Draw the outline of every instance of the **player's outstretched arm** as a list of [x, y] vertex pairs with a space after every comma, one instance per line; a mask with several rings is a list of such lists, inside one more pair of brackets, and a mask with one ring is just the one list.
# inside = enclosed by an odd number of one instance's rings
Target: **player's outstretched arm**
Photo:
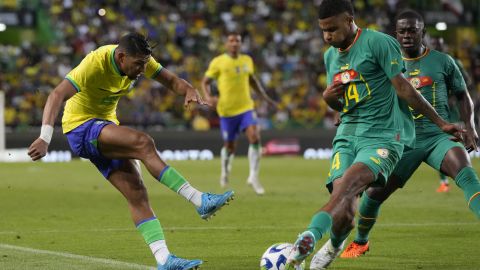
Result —
[[203, 105], [210, 105], [203, 100], [199, 93], [197, 89], [196, 89], [189, 83], [183, 79], [180, 78], [173, 73], [169, 71], [165, 68], [163, 68], [159, 73], [155, 79], [161, 83], [166, 87], [179, 95], [185, 96], [184, 107], [188, 107], [191, 102]]
[[266, 93], [264, 89], [258, 80], [255, 75], [250, 75], [249, 78], [249, 83], [250, 85], [258, 95], [260, 95], [262, 99], [266, 101], [268, 104], [276, 109], [278, 109], [278, 103], [272, 100]]
[[330, 85], [323, 91], [323, 97], [327, 104], [333, 109], [337, 111], [341, 111], [343, 107], [343, 103], [340, 100], [341, 97], [343, 97], [345, 89], [345, 85], [340, 83], [334, 83]]
[[404, 100], [414, 109], [425, 116], [438, 126], [445, 132], [450, 134], [456, 137], [457, 139], [462, 140], [462, 134], [466, 131], [454, 124], [447, 122], [441, 118], [430, 104], [404, 77], [403, 74], [399, 74], [391, 79], [391, 81], [396, 90], [398, 96]]
[[460, 92], [456, 93], [455, 95], [459, 103], [460, 116], [461, 120], [465, 123], [465, 127], [466, 131], [464, 137], [464, 145], [468, 152], [470, 152], [474, 150], [477, 151], [477, 143], [479, 138], [475, 126], [474, 115], [473, 110], [474, 112], [474, 107], [473, 102], [467, 90]]
[[68, 80], [64, 79], [49, 95], [43, 112], [41, 133], [39, 137], [31, 144], [28, 150], [28, 154], [34, 161], [39, 159], [45, 156], [47, 152], [49, 143], [50, 143], [53, 132], [53, 128], [55, 120], [64, 101], [72, 97], [77, 91], [73, 86]]

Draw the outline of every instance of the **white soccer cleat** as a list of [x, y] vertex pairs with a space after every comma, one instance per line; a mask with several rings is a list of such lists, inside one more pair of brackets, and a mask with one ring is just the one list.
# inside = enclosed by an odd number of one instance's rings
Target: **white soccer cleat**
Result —
[[321, 270], [325, 269], [332, 263], [335, 258], [339, 256], [344, 247], [345, 243], [345, 239], [342, 243], [338, 248], [333, 247], [330, 238], [319, 250], [314, 256], [311, 261], [310, 266], [310, 270]]
[[247, 184], [251, 186], [256, 193], [257, 195], [261, 195], [265, 194], [265, 190], [259, 181], [258, 178], [253, 177], [249, 177], [247, 181]]

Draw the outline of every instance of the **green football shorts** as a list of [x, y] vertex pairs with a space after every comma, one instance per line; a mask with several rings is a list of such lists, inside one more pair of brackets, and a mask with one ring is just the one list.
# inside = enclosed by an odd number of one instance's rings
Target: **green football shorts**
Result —
[[333, 153], [330, 164], [330, 170], [328, 176], [326, 185], [331, 193], [333, 186], [333, 181], [343, 176], [346, 170], [356, 163], [363, 163], [372, 171], [375, 177], [373, 186], [384, 186], [386, 181], [400, 159], [403, 151], [404, 145], [397, 141], [391, 139], [381, 138], [370, 138], [351, 136], [336, 136], [333, 142]]
[[433, 168], [439, 171], [443, 160], [449, 150], [455, 147], [465, 148], [462, 144], [457, 142], [451, 141], [452, 136], [445, 133], [438, 133], [436, 134], [430, 134], [417, 136], [415, 147], [414, 149], [405, 149], [401, 159], [395, 168], [392, 174], [396, 176], [400, 182], [402, 188], [414, 172], [415, 172], [422, 162], [425, 162]]

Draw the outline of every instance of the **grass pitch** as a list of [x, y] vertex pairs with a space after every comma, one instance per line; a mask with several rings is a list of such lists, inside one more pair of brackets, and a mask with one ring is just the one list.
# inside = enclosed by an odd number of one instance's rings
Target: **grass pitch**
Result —
[[[153, 257], [131, 221], [125, 200], [100, 174], [90, 163], [77, 160], [70, 163], [38, 163], [0, 164], [0, 269], [151, 269], [155, 264]], [[298, 234], [307, 226], [313, 213], [328, 200], [324, 182], [328, 169], [328, 161], [306, 160], [299, 158], [267, 158], [262, 159], [261, 178], [267, 192], [266, 196], [258, 197], [245, 183], [248, 171], [248, 161], [244, 158], [235, 158], [231, 186], [236, 193], [236, 199], [208, 223], [200, 219], [193, 206], [143, 172], [151, 203], [163, 226], [170, 251], [180, 257], [204, 259], [203, 270], [258, 270], [260, 257], [266, 248], [275, 242], [293, 242]], [[426, 166], [422, 166], [403, 190], [395, 193], [382, 208], [379, 220], [371, 236], [371, 250], [367, 255], [355, 260], [337, 259], [329, 269], [387, 269], [391, 270], [400, 269], [480, 269], [476, 259], [480, 248], [480, 223], [467, 208], [462, 191], [451, 182], [451, 193], [437, 195], [438, 173]], [[221, 192], [218, 182], [220, 160], [169, 162], [202, 191]], [[473, 160], [476, 171], [480, 171], [480, 160]], [[322, 239], [317, 245], [318, 249], [326, 239]]]

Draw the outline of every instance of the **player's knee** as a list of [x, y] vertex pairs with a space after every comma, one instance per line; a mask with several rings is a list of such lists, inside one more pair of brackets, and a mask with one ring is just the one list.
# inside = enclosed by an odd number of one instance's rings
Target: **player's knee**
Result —
[[139, 133], [137, 136], [137, 139], [136, 137], [134, 146], [135, 145], [138, 151], [139, 151], [143, 154], [146, 154], [152, 151], [155, 151], [155, 146], [153, 138], [147, 134], [143, 133]]
[[229, 143], [225, 145], [226, 148], [229, 153], [235, 153], [236, 149], [235, 144], [231, 143]]

